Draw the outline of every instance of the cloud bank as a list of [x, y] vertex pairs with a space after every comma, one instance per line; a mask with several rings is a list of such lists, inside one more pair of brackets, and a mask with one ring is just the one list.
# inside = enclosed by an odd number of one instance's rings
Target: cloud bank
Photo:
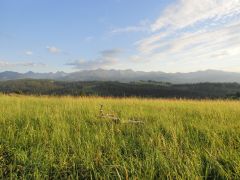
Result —
[[135, 56], [139, 59], [144, 59], [150, 63], [152, 67], [162, 63], [167, 67], [173, 71], [181, 68], [187, 71], [196, 70], [200, 68], [204, 69], [209, 68], [226, 68], [230, 69], [237, 65], [240, 67], [239, 56], [240, 58], [240, 0], [178, 0], [177, 2], [167, 7], [157, 20], [150, 25], [151, 35], [135, 43], [139, 53]]

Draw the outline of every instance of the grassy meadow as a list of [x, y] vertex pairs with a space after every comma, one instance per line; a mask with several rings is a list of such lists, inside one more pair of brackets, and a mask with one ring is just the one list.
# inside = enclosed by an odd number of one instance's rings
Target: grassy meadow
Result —
[[[42, 97], [9, 95], [0, 95], [0, 179], [140, 179], [240, 179], [240, 101], [208, 100], [176, 100], [125, 98], [75, 97]], [[120, 118], [121, 123], [114, 123], [109, 119], [99, 117], [99, 111], [102, 103], [104, 113], [110, 113]], [[143, 123], [129, 123], [128, 120], [145, 122]]]

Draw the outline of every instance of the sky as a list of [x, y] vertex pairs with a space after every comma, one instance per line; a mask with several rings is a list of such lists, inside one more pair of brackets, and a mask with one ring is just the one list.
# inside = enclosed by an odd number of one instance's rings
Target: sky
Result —
[[99, 69], [130, 69], [138, 71], [190, 72], [211, 69], [236, 72], [240, 72], [240, 0], [124, 0], [27, 0], [0, 0], [0, 71], [10, 71], [25, 72], [29, 71], [40, 72], [54, 72], [59, 71], [72, 72], [82, 70]]

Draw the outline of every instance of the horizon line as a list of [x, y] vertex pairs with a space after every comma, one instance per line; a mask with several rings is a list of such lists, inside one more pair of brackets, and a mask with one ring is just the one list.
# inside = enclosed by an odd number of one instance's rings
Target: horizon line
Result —
[[43, 72], [31, 71], [27, 71], [23, 72], [7, 70], [3, 71], [0, 71], [0, 73], [8, 72], [12, 72], [22, 74], [31, 73], [29, 72], [34, 73], [44, 74], [49, 73], [57, 73], [61, 72], [67, 74], [75, 73], [79, 72], [90, 71], [95, 71], [99, 70], [108, 71], [131, 71], [135, 72], [154, 73], [159, 73], [174, 74], [183, 73], [181, 74], [193, 73], [200, 72], [215, 71], [229, 73], [240, 73], [240, 72], [224, 70], [216, 69], [208, 69], [200, 70], [185, 72], [178, 72], [180, 71], [174, 72], [169, 72], [158, 70], [160, 71], [145, 71], [141, 70], [125, 69], [107, 69], [101, 68], [97, 68], [95, 69], [87, 69], [79, 70], [71, 72], [61, 71], [62, 70], [56, 71]]

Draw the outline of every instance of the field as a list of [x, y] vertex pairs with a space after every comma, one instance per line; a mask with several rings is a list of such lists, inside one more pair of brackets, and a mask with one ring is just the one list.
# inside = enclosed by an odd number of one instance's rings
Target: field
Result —
[[[0, 95], [0, 179], [60, 179], [139, 179], [240, 179], [240, 101], [206, 100], [199, 101], [195, 100], [177, 100], [122, 98], [78, 97], [43, 97], [8, 95]], [[120, 119], [121, 123], [114, 123], [111, 119], [99, 117], [100, 105], [103, 105], [103, 112], [113, 114]], [[128, 122], [129, 120], [144, 122], [140, 123]]]

